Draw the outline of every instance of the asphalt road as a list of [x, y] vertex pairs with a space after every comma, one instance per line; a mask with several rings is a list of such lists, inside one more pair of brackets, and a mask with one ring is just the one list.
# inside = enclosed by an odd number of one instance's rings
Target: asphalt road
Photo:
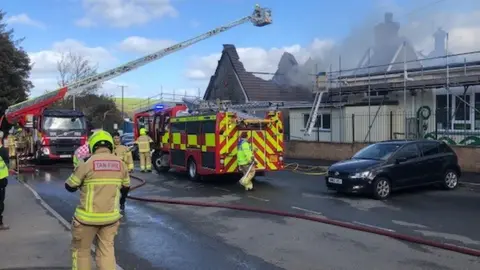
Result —
[[[480, 269], [480, 259], [472, 257], [403, 242], [384, 237], [302, 220], [219, 209], [169, 205], [128, 201], [126, 212], [116, 243], [118, 263], [126, 269], [336, 269]], [[475, 208], [480, 200], [480, 193], [462, 188], [455, 191], [441, 191], [433, 189], [426, 189], [396, 194], [387, 203], [356, 196], [340, 196], [326, 190], [322, 177], [301, 175], [288, 172], [270, 174], [256, 182], [256, 190], [251, 193], [244, 192], [239, 185], [216, 180], [198, 183], [187, 180], [183, 175], [172, 173], [161, 175], [136, 173], [149, 183], [133, 194], [150, 197], [167, 197], [184, 200], [238, 204], [321, 216], [437, 240], [444, 242], [480, 249], [480, 234], [477, 229], [480, 219]], [[41, 170], [37, 175], [24, 175], [20, 176], [37, 190], [44, 200], [69, 221], [79, 196], [63, 190], [63, 182], [71, 171], [67, 169]]]

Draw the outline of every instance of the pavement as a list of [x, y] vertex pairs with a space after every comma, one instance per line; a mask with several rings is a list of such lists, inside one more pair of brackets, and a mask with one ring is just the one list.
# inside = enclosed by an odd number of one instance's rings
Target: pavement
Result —
[[69, 246], [71, 235], [68, 229], [63, 225], [42, 206], [39, 200], [34, 197], [29, 189], [22, 184], [12, 179], [7, 187], [6, 208], [4, 214], [4, 222], [10, 226], [10, 230], [0, 232], [0, 269], [33, 270], [47, 269], [52, 270], [71, 269], [71, 258], [69, 250]]
[[[479, 258], [400, 241], [385, 237], [302, 220], [214, 208], [206, 208], [139, 202], [128, 200], [126, 213], [116, 240], [117, 263], [125, 269], [268, 269], [336, 269], [406, 269], [480, 269]], [[477, 190], [462, 188], [452, 191], [444, 191], [433, 189], [423, 189], [395, 194], [392, 198], [384, 202], [358, 196], [341, 196], [326, 190], [323, 177], [305, 175], [289, 172], [276, 172], [260, 178], [255, 183], [256, 191], [247, 194], [237, 183], [226, 182], [221, 178], [203, 182], [190, 182], [184, 175], [175, 173], [161, 174], [135, 174], [147, 180], [147, 185], [133, 192], [135, 195], [153, 198], [170, 198], [179, 200], [224, 203], [319, 216], [406, 234], [446, 243], [480, 249], [480, 239], [478, 209], [480, 194]], [[68, 221], [78, 200], [78, 194], [67, 193], [62, 186], [71, 171], [67, 169], [54, 168], [33, 174], [23, 174], [18, 177], [28, 183], [56, 211]]]

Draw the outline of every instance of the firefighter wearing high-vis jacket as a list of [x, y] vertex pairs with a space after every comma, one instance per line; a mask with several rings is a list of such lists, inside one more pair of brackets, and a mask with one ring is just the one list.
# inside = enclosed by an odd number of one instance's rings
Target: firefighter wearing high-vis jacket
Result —
[[97, 238], [96, 259], [97, 270], [110, 270], [116, 268], [116, 264], [114, 248], [114, 239], [117, 233], [122, 216], [119, 207], [120, 194], [128, 192], [130, 185], [130, 179], [128, 171], [123, 161], [113, 153], [114, 146], [113, 137], [107, 132], [102, 130], [94, 133], [90, 138], [88, 143], [92, 156], [84, 163], [79, 164], [65, 183], [65, 187], [70, 193], [80, 189], [80, 203], [76, 208], [72, 222], [72, 270], [91, 270], [91, 246], [95, 238]]
[[150, 172], [152, 171], [151, 156], [151, 144], [153, 144], [153, 140], [151, 138], [147, 133], [145, 128], [141, 128], [139, 131], [140, 136], [139, 136], [135, 142], [138, 146], [138, 150], [140, 159], [140, 164], [141, 172], [146, 172], [144, 171]]
[[[133, 172], [134, 168], [134, 164], [132, 154], [129, 148], [121, 144], [120, 134], [116, 131], [113, 135], [114, 143], [114, 153], [117, 157], [121, 158], [126, 165], [129, 172]], [[121, 194], [120, 201], [120, 207], [121, 211], [124, 211], [125, 207], [125, 203], [129, 192], [125, 192]]]
[[16, 147], [16, 136], [15, 138], [13, 127], [11, 130], [10, 128], [9, 134], [7, 138], [8, 145], [9, 159], [10, 166], [8, 167], [12, 170], [16, 170], [17, 169], [16, 154], [17, 156]]
[[253, 185], [252, 181], [255, 175], [255, 161], [251, 146], [247, 139], [248, 134], [244, 132], [241, 136], [240, 140], [238, 141], [237, 148], [237, 162], [240, 170], [243, 174], [243, 176], [240, 180], [240, 184], [245, 187], [245, 190], [253, 190]]

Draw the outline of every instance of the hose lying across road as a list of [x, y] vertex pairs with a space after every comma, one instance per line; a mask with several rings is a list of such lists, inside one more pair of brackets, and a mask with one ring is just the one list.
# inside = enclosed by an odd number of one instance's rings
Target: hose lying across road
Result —
[[[241, 211], [251, 212], [299, 219], [312, 221], [350, 229], [384, 236], [399, 240], [413, 243], [437, 248], [463, 254], [480, 257], [480, 250], [434, 241], [389, 231], [340, 221], [327, 218], [307, 215], [275, 210], [266, 209], [237, 205], [214, 203], [188, 201], [169, 199], [151, 198], [132, 195], [129, 195], [128, 198], [133, 200], [145, 202], [192, 206], [203, 207], [220, 208]], [[140, 182], [140, 183], [131, 187], [131, 191], [138, 189], [146, 184], [145, 180], [137, 176], [131, 175], [131, 178]], [[36, 168], [41, 168], [46, 166], [39, 166]], [[57, 165], [53, 167], [60, 167]]]

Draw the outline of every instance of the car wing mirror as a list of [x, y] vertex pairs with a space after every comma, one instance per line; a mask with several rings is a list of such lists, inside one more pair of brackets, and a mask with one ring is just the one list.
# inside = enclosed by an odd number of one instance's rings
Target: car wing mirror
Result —
[[404, 162], [408, 160], [407, 159], [406, 157], [398, 157], [400, 158], [396, 158], [395, 161], [396, 164], [399, 164]]

